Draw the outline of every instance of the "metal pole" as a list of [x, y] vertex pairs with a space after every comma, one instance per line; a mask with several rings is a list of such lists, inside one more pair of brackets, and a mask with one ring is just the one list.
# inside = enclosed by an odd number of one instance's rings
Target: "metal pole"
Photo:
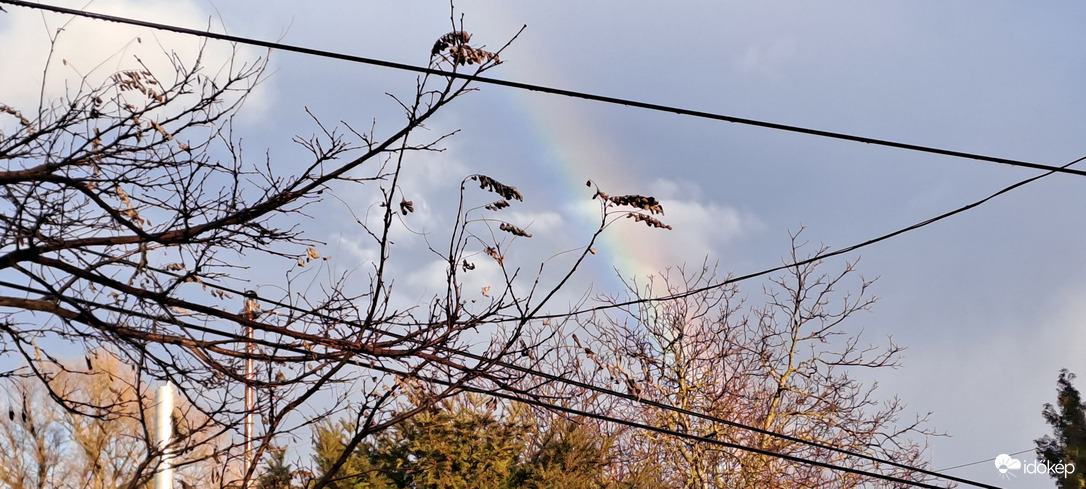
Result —
[[157, 407], [156, 411], [157, 421], [157, 445], [161, 452], [160, 462], [160, 469], [155, 475], [155, 489], [173, 489], [173, 449], [169, 447], [173, 437], [173, 422], [172, 417], [174, 405], [173, 398], [173, 385], [167, 381], [157, 392]]
[[[245, 378], [246, 382], [245, 391], [245, 404], [246, 412], [244, 429], [245, 433], [245, 439], [243, 489], [248, 489], [248, 475], [254, 464], [253, 457], [253, 412], [255, 408], [255, 397], [252, 385], [254, 377], [254, 362], [253, 357], [254, 351], [252, 326], [246, 326], [245, 330], [247, 340], [246, 347]], [[245, 298], [244, 316], [251, 321], [257, 319], [261, 313], [254, 291], [246, 291]]]
[[[253, 388], [251, 384], [254, 372], [252, 355], [253, 351], [253, 345], [250, 341], [246, 347], [247, 356], [246, 361], [246, 372], [245, 377], [246, 381], [245, 400], [246, 409], [245, 428], [245, 474], [248, 474], [253, 464], [252, 458], [253, 452], [252, 446], [253, 434], [253, 412], [255, 408]], [[250, 340], [253, 338], [253, 327], [246, 327], [246, 337]], [[248, 488], [247, 478], [244, 488]]]

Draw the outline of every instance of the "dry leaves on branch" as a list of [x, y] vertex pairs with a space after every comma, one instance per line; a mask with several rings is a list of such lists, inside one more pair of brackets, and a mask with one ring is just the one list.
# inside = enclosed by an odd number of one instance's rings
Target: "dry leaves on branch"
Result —
[[456, 65], [461, 65], [482, 64], [489, 61], [499, 61], [497, 54], [479, 48], [475, 48], [469, 45], [470, 37], [469, 33], [461, 31], [454, 31], [444, 35], [435, 42], [431, 52], [431, 57], [439, 55], [443, 52], [447, 52], [449, 61]]
[[508, 223], [502, 222], [499, 227], [500, 230], [510, 233], [516, 236], [526, 237], [529, 238], [533, 236], [522, 229]]
[[[651, 196], [633, 195], [610, 196], [597, 188], [596, 192], [592, 198], [599, 198], [606, 202], [607, 207], [613, 205], [631, 207], [647, 211], [651, 214], [664, 214], [662, 205], [658, 200]], [[633, 219], [638, 222], [643, 222], [650, 227], [672, 230], [672, 227], [655, 218], [639, 212], [629, 212], [625, 217]], [[590, 187], [594, 184], [589, 180], [586, 184]], [[595, 250], [589, 250], [594, 253]]]
[[124, 71], [119, 73], [114, 74], [111, 78], [114, 84], [122, 91], [133, 90], [137, 90], [148, 97], [161, 103], [165, 103], [165, 97], [160, 93], [148, 86], [158, 84], [149, 71]]
[[320, 259], [326, 261], [330, 258], [326, 256], [322, 257], [316, 249], [312, 247], [306, 249], [306, 255], [298, 259], [298, 265], [303, 267], [310, 262], [314, 260]]
[[593, 198], [598, 197], [615, 205], [636, 207], [648, 211], [653, 214], [664, 214], [662, 206], [658, 200], [651, 196], [632, 195], [610, 196], [601, 191], [597, 190]]
[[17, 118], [23, 126], [29, 127], [31, 124], [31, 122], [23, 116], [20, 112], [13, 108], [4, 104], [0, 104], [0, 112], [7, 113]]
[[658, 220], [648, 215], [630, 212], [626, 217], [631, 218], [638, 222], [643, 222], [650, 227], [672, 230], [672, 226], [665, 224]]
[[492, 257], [497, 261], [499, 265], [503, 265], [504, 263], [503, 257], [498, 253], [497, 249], [489, 246], [487, 246], [484, 251], [486, 253]]
[[485, 175], [477, 174], [470, 177], [480, 183], [480, 188], [497, 194], [506, 200], [511, 199], [523, 201], [523, 195], [514, 187], [505, 185]]

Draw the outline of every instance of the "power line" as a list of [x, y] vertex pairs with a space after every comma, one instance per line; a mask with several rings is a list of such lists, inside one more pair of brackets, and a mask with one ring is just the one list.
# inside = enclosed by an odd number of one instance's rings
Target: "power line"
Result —
[[37, 9], [201, 37], [291, 52], [400, 70], [460, 79], [481, 83], [581, 99], [654, 111], [765, 128], [776, 130], [926, 153], [1048, 171], [1086, 176], [1086, 170], [1064, 168], [1032, 162], [883, 139], [727, 115], [666, 105], [493, 78], [340, 53], [293, 45], [158, 23], [18, 0], [0, 0], [1, 4]]
[[[816, 442], [747, 425], [715, 416], [643, 398], [596, 385], [559, 376], [502, 361], [495, 361], [494, 364], [530, 375], [611, 396], [633, 401], [647, 406], [696, 417], [709, 421], [809, 446], [923, 474], [979, 487], [990, 488], [994, 487], [928, 470]], [[321, 313], [278, 301], [257, 296], [257, 299], [266, 303], [323, 319], [361, 326], [356, 321], [346, 321]], [[436, 344], [435, 349], [481, 362], [493, 361], [494, 359], [470, 352]], [[192, 325], [185, 326], [206, 333], [210, 333], [242, 341], [241, 337], [214, 329]], [[206, 286], [241, 296], [243, 292], [222, 285], [204, 281]], [[368, 329], [395, 339], [407, 339], [404, 335], [371, 326]], [[0, 281], [0, 285], [38, 293], [46, 293], [6, 282]], [[178, 273], [155, 268], [157, 272], [179, 277]], [[92, 304], [93, 302], [80, 299], [72, 299]], [[366, 367], [375, 368], [369, 365], [361, 365]]]
[[[945, 219], [979, 206], [1001, 195], [1055, 173], [1051, 171], [1015, 183], [979, 200], [929, 219], [869, 240], [807, 259], [741, 276], [682, 293], [657, 298], [643, 299], [612, 304], [561, 314], [535, 316], [530, 319], [558, 318], [632, 305], [637, 303], [662, 301], [679, 299], [742, 281], [854, 251]], [[498, 365], [552, 381], [565, 383], [577, 387], [638, 402], [649, 406], [698, 417], [730, 426], [813, 446], [872, 461], [972, 485], [978, 485], [978, 483], [928, 470], [909, 466], [867, 455], [809, 441], [704, 414], [633, 396], [593, 385], [537, 371], [505, 362], [497, 362]], [[258, 298], [262, 301], [326, 319], [341, 321], [343, 320], [266, 298]], [[492, 359], [475, 354], [442, 346], [437, 347], [447, 352], [480, 361], [488, 361]], [[213, 283], [206, 284], [220, 290], [240, 295], [240, 291]], [[403, 338], [402, 335], [377, 329], [379, 333], [395, 338]], [[1086, 159], [1085, 155], [1060, 167], [1067, 168]], [[181, 276], [176, 273], [164, 270], [156, 270], [162, 273]], [[982, 484], [978, 487], [992, 487]]]
[[[747, 425], [715, 416], [628, 394], [592, 384], [567, 378], [502, 361], [495, 361], [497, 365], [541, 378], [636, 402], [640, 404], [694, 417], [777, 438], [874, 462], [952, 481], [989, 489], [999, 489], [993, 486], [908, 465], [833, 446]], [[451, 354], [458, 355], [477, 361], [493, 361], [489, 357], [441, 345], [435, 348]], [[332, 317], [273, 300], [258, 297], [258, 299], [273, 305], [290, 309], [324, 319], [337, 320]], [[370, 325], [369, 329], [396, 339], [405, 339], [404, 335], [377, 328]], [[204, 282], [209, 286], [231, 293], [242, 294], [236, 290], [209, 282]], [[355, 321], [340, 321], [346, 324], [362, 326]], [[510, 399], [528, 402], [519, 397], [507, 397]], [[620, 423], [632, 426], [629, 422], [623, 421]], [[480, 393], [495, 395], [489, 391]], [[748, 449], [738, 445], [734, 448]], [[569, 412], [574, 412], [567, 408], [561, 408]]]
[[[687, 292], [663, 297], [624, 302], [558, 315], [541, 315], [530, 319], [539, 319], [564, 317], [645, 302], [679, 299], [741, 281], [850, 252], [947, 218], [978, 206], [1017, 188], [1055, 173], [1055, 171], [1049, 171], [1006, 187], [982, 199], [935, 217], [870, 240], [807, 259], [738, 277]], [[735, 422], [649, 400], [645, 400], [612, 390], [503, 362], [495, 362], [498, 365], [550, 380], [626, 399], [633, 399], [643, 404], [701, 418], [719, 423], [821, 448], [954, 481], [981, 487], [994, 487], [971, 481], [854, 452], [740, 424]], [[343, 320], [266, 298], [258, 298], [265, 302], [319, 317], [343, 322]], [[440, 346], [446, 352], [481, 361], [493, 360], [482, 356], [446, 347]], [[206, 283], [211, 287], [242, 296], [240, 291], [212, 283]], [[0, 281], [0, 285], [27, 291], [31, 289]], [[377, 329], [379, 333], [402, 339], [402, 335]], [[1066, 168], [1086, 159], [1082, 157], [1060, 167]], [[219, 331], [198, 327], [198, 330], [229, 336]], [[159, 272], [180, 277], [177, 273], [158, 269]], [[32, 292], [45, 294], [44, 290]]]
[[[823, 260], [855, 251], [880, 242], [935, 223], [977, 207], [1001, 195], [1020, 187], [1056, 173], [1056, 169], [1015, 183], [979, 200], [931, 218], [868, 240], [790, 263], [739, 276], [683, 292], [654, 298], [639, 299], [603, 305], [560, 314], [536, 316], [540, 319], [552, 319], [574, 315], [585, 314], [643, 303], [666, 301], [685, 298], [739, 282]], [[1075, 164], [1086, 160], [1086, 155], [1057, 168], [1066, 169]]]
[[[741, 450], [800, 463], [892, 482], [930, 489], [945, 489], [944, 487], [931, 484], [839, 465], [725, 441], [712, 437], [680, 432], [639, 422], [559, 405], [468, 385], [459, 385], [462, 390], [531, 405], [542, 408], [627, 426], [714, 445]], [[425, 378], [416, 373], [403, 372], [384, 366], [367, 364], [355, 359], [343, 359], [350, 364], [391, 374], [404, 378], [416, 378], [451, 387], [454, 383], [443, 379]], [[79, 303], [100, 307], [118, 312], [129, 313], [133, 312], [119, 307], [71, 297], [62, 297], [62, 301]], [[0, 286], [46, 295], [48, 291], [41, 290], [0, 280]], [[197, 327], [207, 332], [212, 332], [225, 338], [241, 341], [250, 341], [246, 337], [212, 329]], [[933, 474], [937, 476], [971, 484], [988, 489], [1001, 489], [996, 486], [991, 486], [962, 479]], [[289, 345], [280, 345], [280, 349], [302, 353], [312, 353], [300, 347]], [[882, 461], [917, 472], [927, 472], [923, 470], [886, 461]], [[213, 287], [229, 291], [229, 288], [208, 284]], [[831, 447], [814, 445], [820, 448], [833, 448]], [[279, 304], [275, 301], [266, 301], [272, 304]]]
[[[937, 470], [940, 472], [957, 469], [975, 465], [983, 463], [991, 463], [995, 458], [987, 458], [985, 459], [972, 462], [958, 465]], [[1034, 451], [1037, 449], [1031, 448], [1027, 449], [1008, 454], [1012, 456]]]
[[[743, 277], [710, 287], [718, 287], [731, 283], [821, 259], [852, 251], [868, 245], [929, 224], [971, 208], [1012, 189], [1056, 172], [1078, 174], [1086, 174], [1083, 170], [1073, 170], [1066, 168], [1075, 162], [1061, 167], [1054, 167], [956, 152], [934, 148], [919, 147], [886, 141], [875, 140], [854, 136], [738, 118], [626, 100], [504, 81], [400, 64], [317, 51], [306, 53], [307, 49], [270, 43], [265, 47], [325, 56], [385, 66], [400, 69], [406, 69], [500, 85], [630, 106], [739, 123], [828, 137], [934, 153], [1048, 170], [1047, 173], [1013, 185], [976, 203], [893, 233], [853, 246], [815, 257], [810, 260], [772, 269], [766, 272]], [[88, 13], [63, 12], [70, 9], [31, 4], [18, 1], [0, 0], [0, 3], [4, 3], [33, 8], [39, 8], [106, 20], [142, 25], [141, 21], [133, 21]], [[207, 33], [199, 31], [185, 32], [189, 29], [162, 27], [166, 30], [215, 38], [234, 37]], [[258, 45], [265, 41], [255, 41], [247, 42], [239, 39], [222, 39]], [[147, 27], [161, 28], [147, 22]], [[680, 297], [668, 297], [672, 299]]]

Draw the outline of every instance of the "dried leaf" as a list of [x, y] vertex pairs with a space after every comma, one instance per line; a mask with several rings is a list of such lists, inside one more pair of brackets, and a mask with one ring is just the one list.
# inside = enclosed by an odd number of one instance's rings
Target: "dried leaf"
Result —
[[496, 211], [510, 206], [509, 202], [505, 200], [500, 200], [487, 205], [486, 204], [485, 208], [492, 211]]
[[150, 127], [154, 128], [157, 131], [163, 136], [165, 140], [169, 141], [173, 139], [173, 137], [160, 125], [154, 121], [150, 121]]
[[519, 228], [508, 223], [504, 222], [500, 224], [499, 229], [501, 230], [518, 236], [530, 238], [532, 235]]
[[652, 196], [629, 195], [610, 197], [606, 196], [601, 192], [597, 192], [601, 197], [617, 205], [626, 206], [630, 206], [640, 208], [654, 214], [663, 214], [662, 205]]
[[503, 265], [503, 258], [498, 252], [495, 248], [487, 246], [484, 251], [486, 253], [492, 257], [497, 261], [499, 265]]
[[404, 215], [414, 211], [413, 205], [413, 201], [409, 201], [402, 199], [400, 206], [401, 213]]
[[478, 174], [470, 176], [470, 178], [479, 182], [482, 189], [496, 193], [505, 199], [514, 199], [519, 201], [523, 201], [522, 194], [514, 187], [505, 185], [485, 175]]
[[644, 222], [649, 227], [659, 228], [671, 230], [673, 228], [669, 225], [665, 224], [658, 220], [649, 216], [644, 214], [634, 213], [630, 213], [625, 217], [632, 218], [636, 221], [640, 222]]
[[466, 273], [466, 271], [474, 270], [476, 267], [475, 265], [469, 262], [465, 259], [462, 264], [463, 269]]
[[484, 297], [490, 297], [489, 294], [490, 286], [484, 286], [483, 288], [482, 286], [481, 292]]

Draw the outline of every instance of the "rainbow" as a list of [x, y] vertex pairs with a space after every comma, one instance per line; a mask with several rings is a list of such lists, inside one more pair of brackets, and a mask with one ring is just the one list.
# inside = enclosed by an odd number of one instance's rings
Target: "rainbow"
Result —
[[[573, 227], [589, 231], [598, 226], [598, 214], [595, 206], [583, 206], [595, 191], [585, 186], [588, 180], [599, 183], [603, 191], [614, 194], [636, 193], [645, 190], [642, 185], [634, 185], [629, 170], [621, 165], [616, 155], [622, 154], [611, 139], [605, 136], [606, 132], [596, 127], [581, 112], [581, 107], [591, 103], [582, 101], [554, 101], [555, 96], [517, 90], [506, 90], [505, 96], [533, 130], [525, 139], [533, 153], [542, 155], [533, 162], [537, 171], [544, 176], [551, 194], [561, 203], [572, 203], [564, 209], [563, 218], [574, 220]], [[625, 277], [659, 271], [647, 269], [645, 258], [633, 244], [644, 237], [639, 234], [653, 231], [633, 223], [619, 222], [607, 229], [595, 248], [597, 255], [590, 257], [590, 269], [593, 275], [615, 286], [619, 285], [616, 269]], [[530, 63], [510, 63], [501, 70], [511, 79], [530, 80], [543, 78], [535, 75], [546, 72], [552, 80], [557, 71], [546, 65], [545, 61], [537, 59]]]

